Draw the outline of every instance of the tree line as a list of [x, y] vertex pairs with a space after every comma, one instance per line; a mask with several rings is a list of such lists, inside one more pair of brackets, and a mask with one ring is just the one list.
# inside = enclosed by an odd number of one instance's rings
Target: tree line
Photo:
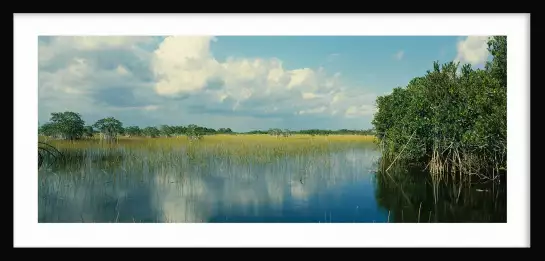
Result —
[[467, 64], [460, 67], [460, 63], [451, 62], [440, 65], [437, 61], [433, 63], [433, 70], [429, 70], [424, 76], [412, 79], [406, 87], [396, 87], [391, 94], [378, 97], [376, 101], [377, 111], [372, 122], [385, 160], [390, 164], [398, 163], [422, 166], [431, 171], [433, 177], [439, 179], [446, 177], [445, 173], [456, 174], [460, 177], [477, 176], [483, 178], [497, 178], [497, 172], [506, 171], [507, 127], [507, 36], [496, 36], [489, 38], [488, 49], [493, 57], [492, 61], [487, 62], [484, 69], [473, 69]]
[[255, 130], [243, 133], [246, 134], [266, 134], [278, 136], [288, 136], [294, 134], [300, 134], [316, 136], [317, 135], [325, 136], [330, 135], [374, 135], [375, 133], [374, 129], [358, 130], [341, 129], [339, 130], [331, 130], [315, 129], [299, 130], [291, 131], [293, 130], [273, 128], [268, 130]]
[[277, 136], [288, 136], [294, 134], [325, 135], [341, 134], [362, 135], [372, 135], [374, 130], [349, 130], [345, 129], [337, 130], [321, 130], [317, 129], [294, 131], [277, 129], [261, 130], [257, 130], [246, 132], [235, 132], [230, 128], [222, 128], [216, 129], [204, 127], [193, 124], [185, 126], [179, 126], [161, 125], [157, 127], [153, 126], [149, 126], [142, 128], [138, 126], [130, 126], [124, 127], [122, 122], [113, 117], [103, 118], [91, 125], [87, 125], [79, 113], [68, 111], [63, 112], [55, 112], [51, 114], [50, 121], [40, 126], [38, 130], [39, 135], [60, 139], [73, 140], [91, 138], [97, 135], [106, 140], [112, 140], [121, 135], [131, 137], [160, 137], [187, 136], [191, 138], [201, 139], [204, 135], [223, 134], [267, 134]]
[[64, 112], [55, 112], [51, 114], [50, 121], [40, 126], [38, 130], [39, 135], [60, 139], [73, 140], [91, 138], [98, 134], [103, 138], [107, 140], [111, 140], [116, 138], [121, 135], [131, 137], [150, 137], [152, 138], [162, 136], [170, 137], [183, 135], [198, 138], [208, 134], [230, 134], [234, 132], [229, 128], [221, 128], [217, 129], [208, 128], [191, 124], [187, 126], [176, 126], [162, 125], [158, 127], [154, 126], [149, 126], [142, 128], [138, 126], [130, 126], [124, 127], [122, 122], [113, 117], [109, 117], [101, 119], [91, 125], [86, 125], [80, 114], [72, 111], [66, 111]]

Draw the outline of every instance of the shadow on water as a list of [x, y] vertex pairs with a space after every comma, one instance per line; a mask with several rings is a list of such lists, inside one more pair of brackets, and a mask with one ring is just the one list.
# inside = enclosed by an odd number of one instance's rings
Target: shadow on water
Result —
[[350, 148], [345, 151], [278, 158], [268, 162], [239, 162], [228, 156], [217, 157], [201, 154], [191, 158], [173, 155], [182, 151], [154, 154], [144, 151], [89, 151], [67, 157], [82, 157], [73, 164], [55, 165], [40, 170], [39, 181], [39, 222], [291, 222], [405, 222], [417, 221], [419, 207], [421, 214], [420, 220], [435, 222], [496, 222], [507, 215], [500, 201], [491, 201], [487, 192], [474, 192], [474, 188], [462, 189], [456, 203], [448, 198], [454, 188], [442, 188], [439, 204], [433, 203], [433, 190], [425, 183], [410, 176], [399, 176], [395, 182], [380, 175], [373, 179], [379, 152], [372, 148]]
[[507, 217], [506, 204], [506, 186], [490, 182], [472, 183], [449, 180], [434, 184], [428, 174], [415, 169], [411, 170], [395, 171], [388, 174], [380, 172], [376, 175], [376, 199], [380, 206], [389, 212], [389, 222], [418, 223], [489, 223], [506, 222]]

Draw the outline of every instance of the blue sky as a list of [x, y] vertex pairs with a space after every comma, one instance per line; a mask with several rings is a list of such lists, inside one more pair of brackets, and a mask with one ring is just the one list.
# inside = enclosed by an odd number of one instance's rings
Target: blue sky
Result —
[[39, 124], [47, 122], [52, 112], [69, 111], [79, 112], [88, 125], [104, 117], [115, 117], [128, 126], [188, 125], [193, 124], [214, 128], [229, 127], [236, 131], [276, 128], [299, 129], [366, 129], [371, 127], [376, 97], [388, 93], [397, 86], [405, 86], [412, 78], [424, 75], [426, 71], [432, 69], [433, 61], [447, 62], [455, 60], [481, 67], [490, 56], [486, 49], [486, 37], [394, 36], [181, 36], [160, 37], [135, 36], [75, 37], [39, 37]]

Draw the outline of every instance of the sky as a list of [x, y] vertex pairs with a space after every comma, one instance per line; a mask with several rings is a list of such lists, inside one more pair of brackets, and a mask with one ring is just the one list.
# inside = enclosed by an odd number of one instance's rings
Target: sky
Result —
[[52, 112], [73, 111], [81, 114], [87, 126], [102, 118], [111, 117], [119, 119], [124, 126], [197, 125], [212, 128], [230, 128], [234, 131], [266, 130], [272, 128], [296, 130], [305, 129], [369, 129], [375, 109], [376, 97], [390, 93], [393, 88], [407, 85], [412, 78], [422, 76], [433, 67], [434, 60], [443, 63], [453, 61], [472, 64], [474, 68], [483, 68], [485, 61], [490, 59], [485, 36], [399, 36], [145, 36], [40, 36], [38, 43], [38, 116], [40, 125], [49, 121]]

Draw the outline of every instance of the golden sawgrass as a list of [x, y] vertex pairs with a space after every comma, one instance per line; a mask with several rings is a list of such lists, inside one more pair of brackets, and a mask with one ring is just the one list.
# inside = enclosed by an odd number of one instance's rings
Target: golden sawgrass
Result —
[[294, 135], [287, 137], [277, 137], [269, 135], [206, 135], [202, 140], [190, 141], [186, 136], [149, 138], [141, 137], [120, 137], [117, 142], [109, 144], [101, 141], [97, 138], [73, 141], [57, 140], [47, 140], [40, 136], [40, 141], [45, 141], [64, 152], [70, 162], [80, 162], [86, 158], [99, 159], [122, 155], [125, 158], [140, 158], [141, 152], [146, 152], [145, 158], [171, 162], [180, 162], [182, 158], [193, 159], [212, 157], [217, 158], [226, 158], [240, 162], [270, 162], [283, 157], [297, 157], [307, 155], [320, 155], [324, 156], [329, 153], [350, 148], [374, 146], [375, 136], [351, 135], [334, 135], [326, 136]]

